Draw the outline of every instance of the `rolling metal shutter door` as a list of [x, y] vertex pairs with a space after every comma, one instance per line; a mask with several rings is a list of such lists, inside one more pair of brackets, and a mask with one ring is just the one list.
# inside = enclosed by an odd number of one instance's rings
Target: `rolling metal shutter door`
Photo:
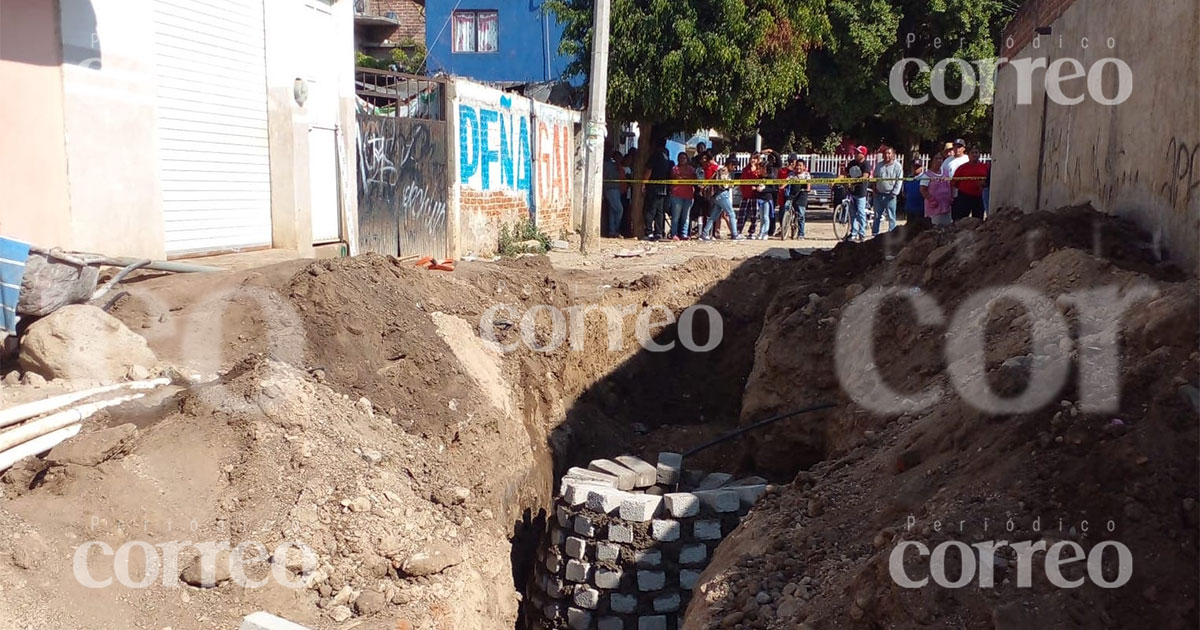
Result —
[[162, 188], [167, 252], [172, 254], [224, 250], [267, 245], [272, 243], [263, 7], [262, 0], [154, 0], [155, 62], [158, 79], [157, 98], [160, 179]]

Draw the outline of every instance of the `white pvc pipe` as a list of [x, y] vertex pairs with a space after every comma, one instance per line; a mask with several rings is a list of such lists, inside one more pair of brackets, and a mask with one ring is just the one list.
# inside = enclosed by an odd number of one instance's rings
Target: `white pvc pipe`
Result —
[[0, 472], [4, 471], [20, 460], [49, 450], [66, 440], [78, 434], [82, 428], [82, 424], [75, 424], [51, 432], [29, 441], [23, 443], [6, 451], [0, 452]]
[[97, 387], [79, 392], [69, 393], [0, 410], [0, 428], [11, 425], [31, 417], [37, 416], [71, 404], [85, 398], [127, 387], [137, 390], [150, 389], [169, 384], [171, 379], [163, 378], [148, 380]]
[[74, 423], [78, 423], [102, 409], [124, 403], [144, 396], [144, 394], [131, 394], [107, 400], [84, 404], [64, 411], [58, 412], [22, 425], [0, 432], [0, 452], [10, 449], [15, 446], [30, 441]]

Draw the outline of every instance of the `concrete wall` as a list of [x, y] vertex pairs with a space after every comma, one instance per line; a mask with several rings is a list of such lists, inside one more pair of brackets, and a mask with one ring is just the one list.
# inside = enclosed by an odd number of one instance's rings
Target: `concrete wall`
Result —
[[[54, 243], [75, 249], [117, 255], [162, 258], [165, 254], [161, 188], [159, 184], [156, 121], [156, 84], [153, 43], [153, 10], [151, 0], [62, 0], [64, 52], [74, 50], [74, 55], [63, 60], [64, 120], [71, 206], [71, 229], [69, 243]], [[94, 49], [81, 51], [77, 48], [89, 38], [88, 28], [93, 24], [85, 17], [89, 9], [94, 12]], [[58, 142], [59, 138], [45, 137], [42, 142]]]
[[[1101, 104], [1087, 95], [1086, 78], [1062, 83], [1066, 96], [1085, 95], [1084, 101], [1074, 105], [1057, 104], [1045, 98], [1044, 71], [1036, 71], [1028, 104], [1018, 103], [1017, 71], [1009, 65], [999, 71], [996, 88], [991, 202], [994, 207], [1013, 206], [1029, 211], [1089, 202], [1102, 211], [1133, 219], [1157, 238], [1168, 256], [1194, 269], [1200, 260], [1200, 58], [1200, 6], [1193, 0], [1162, 0], [1151, 5], [1090, 0], [1035, 0], [1027, 3], [1004, 34], [1017, 52], [1004, 53], [1014, 59], [1044, 57], [1049, 62], [1068, 56], [1079, 60], [1086, 71], [1102, 58], [1113, 57], [1126, 61], [1132, 72], [1133, 90], [1129, 100], [1117, 105]], [[1117, 75], [1110, 64], [1101, 83], [1108, 98], [1118, 94]], [[1032, 28], [1051, 25], [1051, 36], [1032, 37]]]
[[[338, 175], [342, 189], [349, 194], [341, 194], [346, 225], [357, 225], [354, 165], [356, 130], [354, 83], [353, 3], [345, 1], [331, 3], [333, 18], [329, 33], [313, 32], [311, 23], [305, 21], [307, 8], [294, 0], [264, 0], [266, 62], [270, 158], [273, 247], [295, 249], [305, 256], [311, 255], [313, 242], [309, 144], [312, 137], [322, 138], [323, 129], [318, 129], [315, 137], [311, 127], [339, 126], [345, 167]], [[294, 96], [297, 78], [306, 83], [307, 99], [302, 106]], [[314, 51], [314, 39], [323, 35], [331, 38], [329, 45]]]
[[575, 126], [580, 120], [579, 113], [547, 105], [463, 79], [456, 79], [450, 91], [450, 122], [452, 185], [450, 200], [450, 250], [454, 256], [469, 252], [484, 254], [496, 251], [499, 226], [532, 219], [539, 229], [553, 238], [573, 229], [572, 208], [576, 173]]
[[61, 60], [57, 12], [52, 2], [0, 2], [0, 93], [7, 96], [0, 100], [0, 193], [0, 234], [41, 245], [56, 244], [69, 237], [70, 223], [66, 154], [63, 143], [64, 125]]
[[[440, 72], [468, 77], [481, 81], [508, 81], [533, 82], [553, 80], [562, 76], [568, 62], [558, 51], [564, 29], [552, 15], [543, 15], [543, 0], [515, 3], [497, 3], [492, 0], [426, 0], [426, 44], [428, 51], [428, 71], [432, 74]], [[452, 53], [452, 11], [496, 10], [498, 14], [498, 50], [493, 53]]]

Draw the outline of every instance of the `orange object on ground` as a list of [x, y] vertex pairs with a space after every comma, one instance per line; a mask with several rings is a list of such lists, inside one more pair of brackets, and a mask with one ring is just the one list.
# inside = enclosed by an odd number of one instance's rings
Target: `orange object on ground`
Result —
[[416, 262], [415, 261], [414, 266], [421, 267], [427, 267], [435, 262], [434, 261], [433, 257], [426, 256], [421, 258]]

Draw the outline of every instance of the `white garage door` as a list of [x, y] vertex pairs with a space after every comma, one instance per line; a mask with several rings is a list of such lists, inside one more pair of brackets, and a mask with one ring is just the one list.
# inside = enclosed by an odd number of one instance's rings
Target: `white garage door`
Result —
[[157, 105], [166, 246], [168, 253], [219, 251], [271, 244], [270, 195], [263, 12], [262, 0], [154, 0], [155, 60], [158, 78]]

